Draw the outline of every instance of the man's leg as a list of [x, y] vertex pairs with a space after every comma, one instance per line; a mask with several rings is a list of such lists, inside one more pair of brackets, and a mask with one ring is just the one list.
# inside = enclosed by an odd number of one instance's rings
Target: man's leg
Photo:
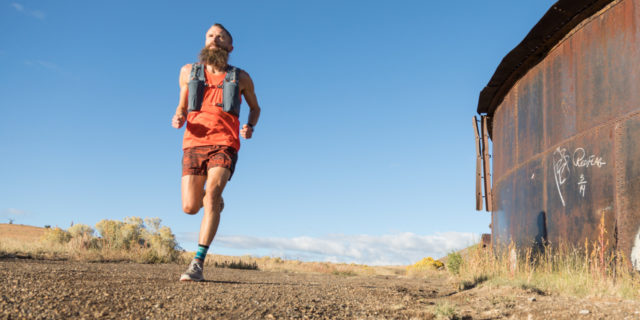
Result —
[[204, 208], [204, 213], [201, 225], [199, 237], [199, 244], [209, 246], [216, 234], [220, 220], [220, 214], [223, 208], [222, 203], [222, 193], [231, 174], [229, 169], [221, 167], [211, 167], [208, 172], [208, 176], [206, 182], [206, 193], [203, 200]]
[[[185, 212], [194, 214], [198, 212], [200, 206], [204, 203], [204, 213], [200, 230], [198, 250], [187, 271], [181, 275], [180, 281], [204, 281], [203, 273], [204, 259], [211, 243], [217, 231], [220, 220], [220, 214], [223, 208], [222, 203], [222, 193], [231, 174], [231, 170], [221, 167], [214, 167], [209, 170], [205, 185], [206, 191], [204, 198], [197, 196], [197, 190], [202, 190], [202, 185], [199, 185], [201, 179], [187, 179], [183, 178], [183, 203], [185, 203], [185, 192], [187, 196], [186, 199], [192, 202], [193, 207], [189, 207], [185, 206]], [[185, 191], [185, 185], [187, 188], [194, 187], [191, 193]], [[194, 183], [184, 183], [189, 181]], [[196, 201], [200, 198], [200, 202]]]
[[[223, 206], [222, 193], [227, 182], [231, 176], [237, 157], [236, 152], [230, 148], [220, 148], [215, 146], [211, 148], [200, 148], [196, 150], [190, 150], [188, 156], [183, 157], [183, 171], [182, 188], [183, 210], [190, 214], [196, 214], [202, 206], [205, 209], [201, 224], [198, 249], [186, 272], [181, 275], [180, 281], [204, 281], [203, 268], [208, 249], [217, 231]], [[200, 174], [206, 173], [200, 170], [205, 162], [209, 168], [206, 176]]]
[[196, 214], [203, 207], [203, 203], [204, 191], [203, 189], [208, 176], [202, 175], [186, 175], [182, 177], [182, 182], [181, 186], [182, 192], [182, 203], [183, 211], [188, 214]]
[[[204, 187], [207, 177], [204, 175], [184, 175], [182, 178], [181, 190], [182, 188], [182, 201], [183, 211], [188, 214], [195, 215], [203, 206]], [[181, 275], [180, 281], [203, 281], [204, 279], [202, 270], [203, 264], [203, 260], [199, 260], [194, 258], [190, 264], [186, 272]], [[204, 254], [206, 257], [206, 249], [208, 249], [208, 244], [205, 249], [202, 245], [199, 245], [197, 254]]]

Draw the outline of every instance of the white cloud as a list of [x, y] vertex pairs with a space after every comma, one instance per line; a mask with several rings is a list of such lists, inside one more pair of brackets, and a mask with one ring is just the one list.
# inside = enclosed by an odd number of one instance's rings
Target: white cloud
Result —
[[26, 211], [14, 208], [6, 208], [0, 212], [3, 217], [11, 217], [22, 216], [27, 215], [28, 212]]
[[[406, 232], [395, 234], [377, 236], [363, 235], [330, 235], [319, 238], [314, 238], [305, 236], [290, 238], [280, 238], [270, 237], [264, 238], [248, 236], [231, 236], [221, 235], [214, 240], [214, 245], [234, 249], [255, 250], [271, 250], [273, 256], [280, 256], [286, 258], [294, 258], [307, 261], [329, 261], [334, 262], [357, 263], [371, 265], [405, 265], [413, 263], [427, 256], [439, 258], [452, 251], [461, 249], [477, 242], [479, 238], [477, 234], [456, 232], [437, 233], [433, 235], [419, 235]], [[185, 240], [195, 241], [197, 234], [186, 235]]]
[[11, 2], [11, 6], [15, 8], [17, 11], [22, 12], [24, 11], [24, 6], [21, 5], [21, 4], [13, 2], [12, 4]]
[[42, 20], [46, 17], [45, 13], [39, 10], [30, 10], [26, 8], [21, 4], [14, 2], [13, 1], [10, 5], [17, 11], [32, 17]]
[[31, 15], [36, 18], [42, 20], [45, 18], [45, 13], [39, 10], [35, 10], [30, 12]]
[[43, 68], [55, 71], [61, 71], [61, 68], [57, 65], [53, 63], [47, 61], [39, 60], [25, 60], [24, 63], [28, 66], [34, 66]]

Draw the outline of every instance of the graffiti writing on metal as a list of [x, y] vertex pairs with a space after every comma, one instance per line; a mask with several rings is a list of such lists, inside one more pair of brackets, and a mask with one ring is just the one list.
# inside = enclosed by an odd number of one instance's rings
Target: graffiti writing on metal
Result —
[[602, 160], [602, 157], [598, 157], [595, 155], [586, 156], [586, 151], [582, 148], [577, 148], [573, 154], [573, 163], [575, 167], [583, 167], [587, 168], [589, 167], [596, 166], [599, 168], [607, 164]]
[[[559, 196], [563, 206], [565, 206], [565, 200], [561, 188], [567, 181], [571, 174], [572, 166], [575, 168], [584, 168], [595, 167], [600, 168], [606, 164], [601, 156], [593, 155], [588, 155], [584, 148], [576, 148], [571, 155], [566, 148], [558, 147], [553, 154], [553, 172], [555, 181]], [[584, 173], [581, 173], [577, 184], [578, 186], [578, 193], [583, 197], [584, 197], [588, 182], [585, 177]]]
[[560, 186], [564, 184], [568, 178], [570, 174], [570, 170], [569, 165], [570, 161], [569, 157], [566, 152], [566, 148], [562, 148], [558, 147], [553, 154], [553, 171], [557, 189], [563, 206], [565, 206], [565, 203]]

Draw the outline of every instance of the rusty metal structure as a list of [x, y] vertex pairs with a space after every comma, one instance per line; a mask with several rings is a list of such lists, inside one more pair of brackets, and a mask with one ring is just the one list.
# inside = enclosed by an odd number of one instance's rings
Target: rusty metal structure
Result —
[[[593, 242], [603, 237], [608, 249], [620, 250], [640, 271], [640, 0], [561, 0], [553, 5], [519, 45], [505, 57], [480, 95], [477, 111], [487, 123], [486, 133], [491, 137], [492, 159], [484, 161], [485, 165], [491, 161], [491, 172], [484, 170], [485, 190], [484, 195], [492, 216], [492, 243], [494, 247], [512, 242], [521, 247], [549, 242], [553, 245], [563, 243], [583, 248], [585, 241]], [[478, 146], [478, 157], [490, 148], [486, 141]], [[479, 132], [474, 118], [477, 142]], [[483, 209], [477, 197], [476, 208]]]

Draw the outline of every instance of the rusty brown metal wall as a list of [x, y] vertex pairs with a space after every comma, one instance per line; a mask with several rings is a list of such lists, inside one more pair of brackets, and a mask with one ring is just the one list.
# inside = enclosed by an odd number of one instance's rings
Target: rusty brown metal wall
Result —
[[492, 116], [493, 168], [493, 193], [492, 232], [494, 245], [505, 245], [512, 241], [523, 247], [548, 240], [553, 244], [565, 243], [582, 247], [585, 241], [596, 241], [600, 233], [600, 221], [604, 216], [605, 236], [610, 248], [620, 249], [631, 260], [640, 259], [640, 153], [640, 0], [622, 0], [613, 2], [575, 28], [550, 51], [548, 55], [513, 85]]

